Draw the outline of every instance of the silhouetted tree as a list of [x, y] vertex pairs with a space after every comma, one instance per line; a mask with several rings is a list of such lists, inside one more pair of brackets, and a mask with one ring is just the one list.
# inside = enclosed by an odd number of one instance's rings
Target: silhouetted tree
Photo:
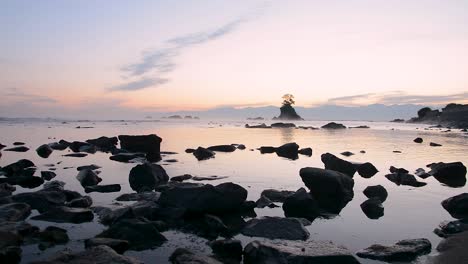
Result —
[[295, 104], [294, 97], [292, 94], [286, 94], [282, 96], [283, 102], [284, 107], [286, 105], [291, 105]]

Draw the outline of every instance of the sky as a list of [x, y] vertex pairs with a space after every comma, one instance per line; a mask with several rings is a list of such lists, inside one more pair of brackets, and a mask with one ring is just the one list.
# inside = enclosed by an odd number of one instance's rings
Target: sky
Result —
[[329, 0], [325, 1], [307, 0], [246, 0], [226, 1], [204, 0], [195, 1], [165, 0], [64, 1], [60, 0], [0, 0], [0, 95], [3, 99], [0, 103], [1, 116], [15, 116], [54, 115], [105, 111], [117, 114], [127, 112], [164, 112], [186, 110], [199, 110], [230, 106], [236, 107], [280, 105], [284, 93], [294, 94], [298, 106], [309, 106], [332, 104], [350, 106], [376, 103], [389, 104], [402, 104], [441, 105], [449, 102], [468, 103], [468, 1], [454, 0]]

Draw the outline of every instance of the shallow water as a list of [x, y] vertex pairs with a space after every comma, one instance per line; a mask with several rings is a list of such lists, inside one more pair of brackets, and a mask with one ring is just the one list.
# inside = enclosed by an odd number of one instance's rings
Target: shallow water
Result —
[[[45, 164], [63, 162], [56, 166], [57, 179], [66, 182], [66, 188], [85, 194], [84, 190], [75, 178], [77, 172], [75, 168], [63, 168], [94, 164], [101, 166], [103, 184], [117, 183], [123, 185], [120, 193], [90, 193], [95, 205], [109, 206], [119, 194], [133, 192], [128, 183], [128, 173], [135, 164], [128, 164], [111, 161], [108, 154], [99, 152], [83, 158], [62, 157], [67, 151], [54, 151], [48, 159], [41, 159], [34, 150], [38, 145], [64, 139], [69, 141], [124, 134], [156, 134], [163, 138], [161, 150], [178, 152], [178, 154], [165, 156], [160, 163], [171, 177], [187, 173], [198, 176], [229, 176], [225, 179], [209, 182], [215, 184], [228, 181], [240, 184], [248, 190], [248, 199], [257, 200], [262, 190], [270, 188], [286, 190], [295, 190], [304, 186], [299, 175], [299, 170], [304, 167], [324, 167], [319, 155], [329, 152], [347, 160], [362, 162], [370, 161], [381, 171], [369, 180], [355, 174], [354, 199], [334, 219], [316, 219], [308, 229], [313, 240], [330, 240], [355, 252], [375, 243], [390, 244], [402, 239], [413, 238], [428, 238], [435, 248], [440, 240], [432, 231], [441, 221], [453, 219], [440, 205], [441, 200], [467, 191], [467, 187], [453, 188], [443, 185], [432, 177], [420, 181], [428, 182], [426, 186], [418, 188], [396, 185], [384, 177], [391, 165], [405, 168], [411, 172], [432, 162], [449, 162], [460, 161], [467, 165], [468, 135], [457, 130], [442, 133], [440, 129], [425, 130], [427, 125], [404, 124], [375, 122], [341, 122], [347, 126], [368, 125], [371, 129], [349, 129], [336, 131], [291, 129], [245, 129], [243, 121], [165, 121], [156, 122], [117, 121], [113, 122], [71, 122], [64, 124], [57, 122], [0, 122], [0, 143], [10, 146], [16, 141], [22, 141], [32, 149], [25, 153], [1, 152], [0, 166], [4, 166], [21, 158], [31, 159], [38, 167], [37, 174], [42, 170], [48, 170]], [[42, 252], [34, 245], [23, 247], [23, 263], [44, 258], [62, 248], [82, 249], [84, 239], [92, 237], [106, 228], [97, 222], [97, 216], [94, 223], [78, 224], [59, 224], [29, 220], [31, 224], [43, 227], [50, 225], [66, 227], [72, 241], [64, 246], [57, 246]], [[210, 252], [205, 239], [175, 231], [163, 232], [169, 241], [156, 250], [139, 252], [127, 251], [126, 255], [136, 256], [147, 263], [165, 263], [175, 248], [183, 246], [204, 252]], [[385, 215], [377, 220], [368, 219], [358, 206], [367, 199], [362, 192], [368, 185], [382, 184], [390, 195], [384, 203]], [[302, 147], [311, 147], [314, 151], [312, 157], [301, 156], [294, 161], [279, 157], [275, 154], [261, 154], [255, 149], [261, 146], [277, 146], [294, 141]], [[186, 148], [232, 143], [241, 143], [247, 146], [247, 150], [237, 150], [232, 153], [217, 153], [214, 159], [199, 162], [191, 155], [184, 152]], [[285, 216], [281, 208], [256, 209], [258, 216], [269, 215]], [[315, 127], [323, 125], [326, 121], [304, 121], [295, 124]], [[338, 154], [344, 151], [350, 151], [356, 154], [348, 158]], [[412, 143], [415, 136], [424, 138], [424, 144]], [[246, 243], [254, 239], [239, 235], [235, 237]], [[443, 147], [429, 147], [430, 141], [440, 143]], [[177, 163], [166, 163], [163, 159], [178, 159]], [[93, 126], [87, 129], [76, 129], [75, 126]], [[380, 263], [375, 261], [360, 259], [364, 263]], [[424, 262], [428, 259], [425, 255], [417, 261]], [[32, 191], [18, 187], [17, 192]], [[393, 153], [396, 149], [403, 153]]]

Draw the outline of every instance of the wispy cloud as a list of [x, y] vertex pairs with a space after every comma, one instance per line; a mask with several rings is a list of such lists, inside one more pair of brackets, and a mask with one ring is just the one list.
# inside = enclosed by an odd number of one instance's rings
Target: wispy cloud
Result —
[[8, 100], [13, 101], [19, 102], [38, 103], [49, 103], [47, 104], [57, 103], [57, 100], [54, 99], [50, 97], [38, 95], [30, 93], [27, 93], [17, 88], [7, 88], [3, 94], [3, 97], [8, 98]]
[[[170, 81], [170, 79], [161, 76], [174, 71], [177, 67], [175, 59], [183, 53], [187, 49], [193, 46], [203, 44], [220, 38], [237, 30], [242, 25], [260, 16], [269, 5], [269, 0], [254, 8], [250, 14], [237, 18], [224, 24], [219, 27], [210, 30], [188, 34], [169, 39], [164, 42], [163, 48], [149, 50], [142, 52], [140, 59], [134, 63], [119, 68], [127, 78], [137, 79], [139, 80], [129, 82], [109, 88], [110, 91], [133, 91], [161, 85]], [[156, 83], [151, 83], [151, 80], [156, 80]], [[146, 77], [149, 75], [154, 77]]]

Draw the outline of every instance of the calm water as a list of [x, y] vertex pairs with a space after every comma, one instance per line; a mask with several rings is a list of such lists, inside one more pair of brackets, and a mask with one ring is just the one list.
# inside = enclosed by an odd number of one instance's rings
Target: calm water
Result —
[[[295, 190], [304, 186], [299, 176], [299, 170], [304, 167], [324, 167], [319, 156], [327, 151], [338, 156], [342, 151], [350, 151], [357, 154], [345, 159], [360, 162], [370, 161], [381, 171], [369, 180], [355, 175], [354, 199], [334, 219], [316, 219], [308, 229], [313, 240], [330, 240], [355, 252], [374, 243], [391, 244], [401, 239], [425, 237], [432, 241], [434, 249], [440, 240], [432, 231], [441, 221], [453, 219], [440, 205], [441, 200], [467, 191], [467, 187], [451, 188], [443, 185], [431, 177], [425, 180], [428, 184], [420, 188], [397, 186], [384, 177], [391, 165], [406, 168], [411, 172], [432, 162], [447, 162], [460, 161], [467, 165], [468, 135], [459, 131], [445, 132], [438, 130], [424, 130], [425, 125], [415, 125], [375, 122], [341, 122], [348, 126], [367, 125], [372, 129], [349, 129], [337, 131], [290, 129], [247, 129], [243, 127], [246, 121], [215, 122], [199, 121], [123, 122], [72, 122], [65, 124], [57, 122], [0, 122], [0, 143], [10, 146], [14, 141], [24, 141], [31, 150], [25, 153], [3, 152], [0, 161], [0, 166], [4, 166], [21, 158], [31, 159], [38, 167], [38, 171], [49, 169], [44, 165], [63, 161], [57, 166], [57, 179], [66, 182], [66, 188], [85, 194], [84, 190], [75, 178], [77, 172], [75, 168], [67, 169], [63, 168], [94, 164], [102, 166], [102, 184], [118, 183], [122, 185], [122, 192], [105, 194], [90, 193], [95, 205], [110, 206], [119, 194], [132, 192], [128, 182], [128, 173], [135, 164], [118, 163], [108, 159], [109, 154], [99, 153], [82, 158], [62, 157], [65, 151], [56, 151], [47, 159], [40, 158], [33, 150], [41, 144], [61, 140], [84, 140], [101, 136], [115, 136], [121, 134], [156, 134], [163, 138], [161, 150], [179, 152], [164, 158], [169, 159], [175, 158], [179, 162], [170, 164], [160, 161], [170, 177], [188, 173], [197, 176], [220, 175], [229, 178], [209, 183], [216, 184], [227, 181], [239, 184], [249, 190], [248, 199], [257, 200], [262, 190], [269, 188], [285, 190]], [[34, 245], [23, 247], [23, 263], [44, 258], [63, 248], [82, 249], [84, 239], [92, 237], [106, 228], [96, 222], [77, 225], [71, 224], [58, 224], [29, 220], [31, 224], [43, 227], [50, 225], [66, 227], [72, 241], [65, 246], [57, 246], [42, 252]], [[175, 248], [182, 246], [209, 253], [206, 240], [195, 236], [174, 231], [163, 232], [170, 241], [159, 248], [151, 251], [135, 252], [129, 251], [125, 254], [135, 256], [147, 263], [165, 263]], [[369, 220], [358, 206], [367, 199], [362, 192], [368, 185], [382, 184], [390, 195], [384, 203], [385, 215], [377, 220]], [[298, 160], [288, 160], [272, 154], [261, 154], [257, 151], [249, 151], [262, 146], [276, 146], [294, 141], [302, 147], [312, 147], [313, 157], [300, 156]], [[217, 153], [216, 158], [199, 162], [191, 155], [184, 152], [185, 148], [240, 143], [247, 145], [247, 150], [238, 150], [233, 153]], [[284, 215], [281, 208], [255, 209], [258, 215]], [[325, 121], [299, 123], [308, 126], [322, 126]], [[424, 138], [424, 144], [412, 143], [415, 136]], [[244, 245], [253, 239], [238, 235], [237, 239], [244, 241]], [[444, 146], [435, 148], [428, 145], [431, 140]], [[75, 126], [93, 126], [88, 129], [76, 129]], [[364, 263], [380, 263], [375, 261], [360, 260]], [[418, 261], [424, 263], [427, 257], [421, 257]], [[30, 191], [18, 187], [17, 192]], [[392, 153], [398, 149], [401, 153]], [[362, 155], [359, 150], [366, 150]]]

